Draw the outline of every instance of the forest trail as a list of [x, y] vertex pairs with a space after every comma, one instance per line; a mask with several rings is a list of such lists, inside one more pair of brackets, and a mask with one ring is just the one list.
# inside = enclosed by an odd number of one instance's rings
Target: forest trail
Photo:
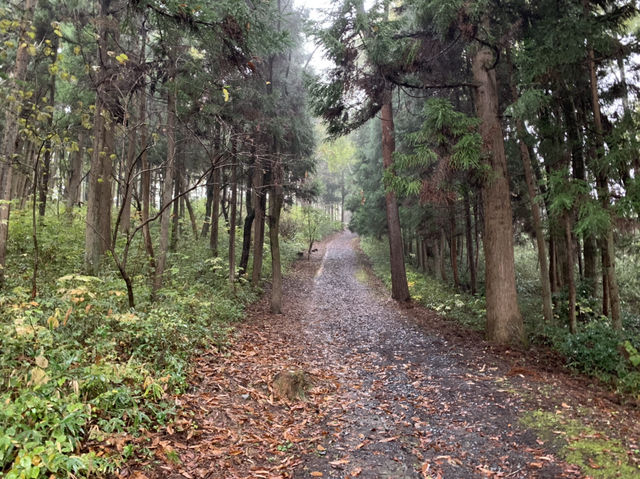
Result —
[[[576, 419], [589, 424], [599, 437], [630, 451], [638, 442], [638, 413], [612, 402], [605, 392], [594, 391], [563, 373], [547, 371], [524, 361], [524, 354], [514, 351], [495, 351], [475, 335], [450, 328], [434, 313], [420, 308], [400, 309], [370, 274], [357, 247], [357, 236], [344, 232], [321, 246], [317, 257], [296, 263], [285, 284], [285, 314], [270, 316], [266, 299], [252, 309], [248, 322], [240, 326], [234, 344], [227, 352], [212, 352], [198, 359], [193, 391], [176, 399], [183, 411], [174, 425], [161, 433], [148, 436], [156, 469], [123, 470], [121, 477], [188, 478], [312, 478], [451, 478], [496, 477], [511, 478], [598, 477], [600, 466], [592, 460], [593, 470], [586, 471], [562, 461], [557, 454], [570, 432], [557, 431], [547, 438], [521, 425], [528, 411], [542, 409], [565, 425]], [[309, 373], [313, 386], [304, 400], [286, 401], [275, 396], [271, 383], [277, 372], [299, 368]]]

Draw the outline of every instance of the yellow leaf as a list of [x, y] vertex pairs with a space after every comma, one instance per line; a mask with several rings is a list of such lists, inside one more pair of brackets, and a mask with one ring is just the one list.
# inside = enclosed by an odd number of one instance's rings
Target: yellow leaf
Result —
[[39, 367], [35, 367], [31, 369], [31, 377], [30, 384], [37, 386], [43, 385], [47, 383], [50, 379], [49, 377], [43, 369]]
[[119, 54], [121, 55], [116, 56], [116, 60], [120, 63], [122, 64], [126, 63], [129, 59], [127, 55], [124, 53]]
[[47, 359], [43, 355], [39, 355], [39, 356], [35, 358], [35, 361], [36, 365], [43, 369], [45, 369], [48, 367], [49, 363]]
[[225, 88], [223, 88], [222, 91], [224, 97], [224, 101], [227, 102], [230, 100], [230, 96], [228, 90]]

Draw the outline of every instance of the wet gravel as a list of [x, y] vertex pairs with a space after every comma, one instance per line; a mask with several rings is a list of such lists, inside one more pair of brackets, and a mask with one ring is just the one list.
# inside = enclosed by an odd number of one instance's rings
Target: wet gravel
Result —
[[335, 374], [339, 398], [319, 432], [324, 439], [318, 450], [306, 456], [294, 473], [295, 478], [316, 477], [408, 478], [529, 477], [581, 477], [568, 471], [549, 451], [543, 450], [532, 432], [519, 426], [520, 401], [511, 394], [505, 380], [505, 365], [486, 364], [477, 351], [468, 352], [452, 346], [448, 340], [421, 327], [413, 316], [390, 299], [387, 293], [368, 284], [361, 259], [355, 248], [357, 236], [344, 232], [330, 243], [308, 294], [306, 312], [301, 322], [307, 353], [315, 367], [331, 370]]

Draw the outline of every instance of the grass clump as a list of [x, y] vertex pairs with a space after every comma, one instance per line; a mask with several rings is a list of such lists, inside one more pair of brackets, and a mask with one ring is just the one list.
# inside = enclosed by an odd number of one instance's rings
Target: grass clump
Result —
[[637, 478], [640, 474], [640, 468], [629, 460], [629, 454], [634, 454], [638, 458], [638, 451], [627, 451], [619, 440], [609, 438], [576, 420], [566, 418], [560, 411], [552, 412], [538, 410], [527, 413], [521, 420], [522, 425], [533, 430], [546, 441], [551, 442], [557, 449], [561, 457], [569, 463], [579, 466], [584, 473], [595, 479], [605, 479], [615, 477], [623, 479]]

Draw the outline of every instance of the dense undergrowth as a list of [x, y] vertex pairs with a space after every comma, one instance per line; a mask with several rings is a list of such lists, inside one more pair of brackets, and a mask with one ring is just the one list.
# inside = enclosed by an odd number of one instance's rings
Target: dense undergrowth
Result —
[[[189, 358], [206, 348], [225, 348], [234, 323], [242, 318], [245, 305], [256, 299], [257, 294], [242, 277], [233, 288], [228, 285], [227, 236], [222, 224], [220, 231], [220, 257], [212, 259], [206, 238], [195, 241], [185, 226], [176, 251], [170, 254], [168, 274], [163, 288], [154, 301], [150, 300], [149, 263], [141, 243], [136, 243], [129, 265], [136, 295], [136, 309], [128, 308], [125, 286], [111, 261], [107, 257], [99, 277], [85, 276], [82, 271], [84, 232], [84, 221], [81, 213], [71, 222], [62, 215], [50, 216], [39, 227], [39, 253], [38, 296], [31, 298], [31, 281], [33, 266], [32, 226], [29, 213], [17, 211], [12, 215], [6, 286], [0, 298], [0, 475], [8, 479], [20, 478], [101, 476], [117, 469], [120, 463], [133, 454], [144, 455], [145, 449], [134, 450], [132, 445], [105, 450], [104, 445], [119, 438], [143, 434], [145, 430], [169, 424], [175, 415], [176, 406], [173, 396], [188, 388]], [[295, 212], [284, 213], [290, 231], [282, 243], [283, 262], [288, 265], [305, 246], [301, 241], [302, 227]], [[320, 233], [327, 234], [337, 226], [320, 216]], [[264, 277], [270, 274], [269, 247], [265, 244]]]
[[[599, 314], [597, 299], [585, 289], [581, 288], [578, 300], [579, 328], [577, 334], [570, 334], [567, 322], [567, 299], [562, 296], [556, 297], [556, 325], [544, 324], [542, 317], [542, 308], [539, 296], [539, 279], [535, 251], [528, 245], [518, 245], [516, 249], [516, 270], [519, 299], [527, 333], [527, 340], [532, 344], [548, 346], [562, 354], [568, 366], [576, 371], [593, 376], [611, 385], [619, 392], [640, 398], [640, 318], [637, 307], [640, 302], [640, 290], [638, 286], [637, 251], [627, 250], [625, 260], [618, 260], [620, 281], [624, 312], [624, 330], [620, 332], [613, 330], [608, 319]], [[457, 292], [452, 286], [418, 270], [410, 264], [406, 267], [411, 297], [421, 304], [459, 322], [465, 326], [477, 330], [484, 330], [485, 305], [481, 283], [479, 287], [481, 293], [475, 296], [465, 292]], [[362, 238], [361, 247], [370, 260], [375, 273], [390, 288], [388, 243], [370, 238]]]

